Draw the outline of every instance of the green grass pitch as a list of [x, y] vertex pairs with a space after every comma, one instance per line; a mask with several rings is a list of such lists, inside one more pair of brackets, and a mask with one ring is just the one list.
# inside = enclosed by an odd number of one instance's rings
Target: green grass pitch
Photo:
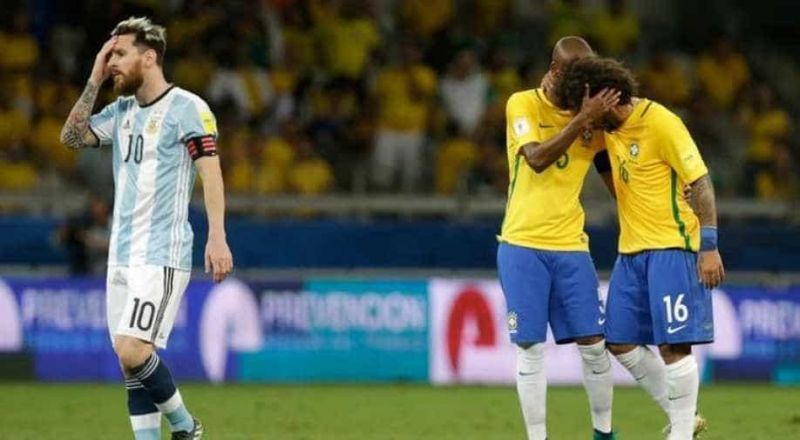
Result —
[[[471, 387], [436, 388], [413, 385], [274, 385], [238, 385], [220, 386], [189, 384], [180, 387], [189, 407], [206, 425], [206, 439], [472, 439], [524, 439], [524, 433], [514, 388]], [[0, 383], [0, 439], [130, 439], [123, 386], [84, 384]], [[709, 430], [702, 438], [707, 440], [800, 439], [800, 389], [770, 387], [765, 385], [712, 385], [701, 390], [701, 410], [709, 422]], [[616, 388], [614, 425], [622, 440], [659, 439], [666, 418], [641, 390], [636, 388]], [[588, 410], [584, 391], [580, 388], [551, 387], [548, 391], [548, 429], [551, 440], [591, 439]], [[161, 432], [167, 439], [167, 426]]]

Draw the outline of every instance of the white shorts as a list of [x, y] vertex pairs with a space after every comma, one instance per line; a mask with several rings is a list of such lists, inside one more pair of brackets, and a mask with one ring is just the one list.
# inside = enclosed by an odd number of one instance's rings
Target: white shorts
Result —
[[145, 265], [132, 267], [122, 266], [109, 266], [107, 276], [107, 321], [112, 342], [115, 335], [129, 336], [153, 343], [157, 348], [165, 348], [179, 308], [181, 299], [190, 279], [190, 272], [162, 266]]

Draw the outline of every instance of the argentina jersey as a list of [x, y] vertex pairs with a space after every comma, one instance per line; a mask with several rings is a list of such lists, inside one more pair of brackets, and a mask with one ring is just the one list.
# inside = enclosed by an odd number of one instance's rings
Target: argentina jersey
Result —
[[113, 167], [115, 187], [115, 199], [109, 253], [109, 265], [130, 266], [157, 265], [190, 270], [193, 234], [188, 218], [188, 208], [195, 177], [195, 170], [190, 152], [191, 146], [190, 140], [217, 136], [216, 122], [207, 104], [199, 96], [172, 85], [168, 90], [150, 104], [140, 106], [134, 97], [121, 97], [90, 118], [90, 127], [102, 145], [111, 145], [113, 149]]

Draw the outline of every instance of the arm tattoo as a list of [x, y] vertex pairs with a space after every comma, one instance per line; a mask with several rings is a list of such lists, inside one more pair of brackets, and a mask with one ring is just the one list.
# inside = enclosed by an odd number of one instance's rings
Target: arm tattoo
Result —
[[707, 174], [691, 184], [691, 191], [692, 195], [690, 203], [696, 215], [698, 216], [701, 226], [717, 226], [717, 220], [714, 189], [709, 175]]
[[91, 146], [91, 143], [87, 143], [86, 139], [89, 132], [89, 119], [100, 87], [88, 82], [82, 94], [72, 109], [61, 131], [61, 142], [70, 148], [76, 149]]

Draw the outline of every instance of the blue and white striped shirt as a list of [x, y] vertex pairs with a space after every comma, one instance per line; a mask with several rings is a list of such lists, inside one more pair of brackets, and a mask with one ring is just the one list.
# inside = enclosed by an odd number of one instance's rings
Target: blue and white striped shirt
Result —
[[196, 172], [185, 143], [189, 139], [204, 136], [217, 136], [216, 122], [205, 100], [190, 92], [173, 86], [153, 102], [141, 107], [133, 97], [121, 97], [90, 118], [90, 127], [102, 145], [111, 145], [113, 149], [113, 164], [115, 188], [115, 198], [109, 254], [109, 265], [131, 266], [150, 265], [166, 266], [190, 271], [193, 235], [188, 219], [188, 208]]

